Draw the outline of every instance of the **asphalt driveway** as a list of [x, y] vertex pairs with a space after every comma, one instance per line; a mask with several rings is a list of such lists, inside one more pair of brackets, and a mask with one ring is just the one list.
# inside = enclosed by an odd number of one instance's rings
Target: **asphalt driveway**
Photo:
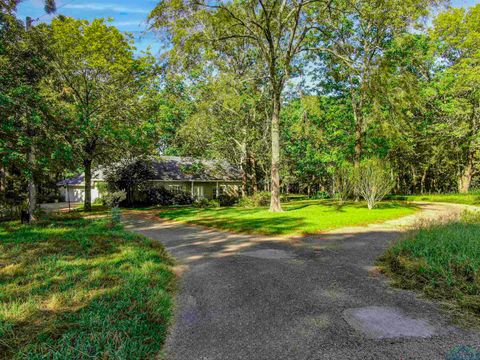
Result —
[[[191, 360], [264, 359], [445, 359], [452, 350], [461, 347], [480, 350], [480, 336], [476, 331], [457, 328], [437, 304], [417, 297], [414, 293], [389, 287], [386, 278], [376, 272], [373, 266], [377, 257], [402, 231], [400, 227], [414, 221], [416, 216], [363, 228], [340, 229], [330, 233], [301, 238], [285, 239], [233, 234], [153, 219], [140, 215], [130, 215], [126, 220], [126, 227], [162, 242], [177, 259], [181, 276], [174, 321], [165, 349], [167, 359]], [[456, 205], [423, 205], [423, 216], [433, 218], [461, 210]]]

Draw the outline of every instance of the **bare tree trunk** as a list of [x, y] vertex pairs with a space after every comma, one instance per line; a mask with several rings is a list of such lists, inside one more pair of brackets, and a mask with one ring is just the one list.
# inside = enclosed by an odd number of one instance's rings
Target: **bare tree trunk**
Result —
[[34, 130], [30, 125], [28, 117], [28, 110], [26, 113], [27, 129], [27, 133], [29, 137], [31, 142], [29, 148], [28, 154], [27, 156], [29, 167], [31, 171], [30, 175], [28, 179], [28, 187], [27, 185], [28, 193], [28, 216], [29, 222], [34, 221], [34, 212], [36, 207], [36, 203], [37, 191], [34, 177], [35, 161], [35, 150], [34, 146], [33, 141], [35, 135]]
[[357, 118], [357, 116], [354, 117], [356, 118], [355, 125], [355, 152], [353, 162], [353, 163], [356, 169], [360, 166], [360, 162], [362, 158], [363, 146], [363, 132], [362, 127], [361, 120]]
[[459, 177], [458, 184], [458, 191], [461, 193], [468, 193], [470, 186], [473, 174], [474, 162], [474, 155], [473, 151], [469, 150], [468, 158], [467, 163]]
[[245, 160], [242, 156], [241, 163], [241, 169], [242, 177], [241, 192], [241, 196], [244, 197], [247, 195], [247, 173], [245, 164]]
[[281, 212], [282, 210], [280, 199], [280, 177], [279, 173], [280, 157], [280, 150], [279, 127], [281, 103], [280, 102], [280, 91], [277, 89], [275, 89], [273, 104], [273, 108], [271, 125], [272, 149], [272, 157], [271, 180], [271, 195], [270, 212]]
[[[30, 222], [34, 221], [34, 213], [36, 206], [36, 201], [37, 191], [33, 173], [32, 173], [28, 181], [28, 198], [29, 200], [28, 207], [29, 220]], [[29, 154], [28, 155], [28, 160], [30, 167], [33, 172], [35, 162], [35, 158], [33, 145], [31, 145]]]
[[256, 160], [254, 156], [253, 155], [250, 159], [251, 167], [251, 186], [253, 194], [257, 193], [258, 191], [257, 175], [256, 166]]
[[91, 206], [91, 191], [92, 183], [91, 185], [92, 175], [92, 160], [88, 158], [84, 160], [84, 170], [85, 178], [84, 176], [85, 188], [84, 209], [86, 212], [91, 211], [92, 207]]
[[428, 171], [428, 167], [424, 169], [421, 179], [420, 193], [423, 194], [424, 194], [425, 190], [425, 186], [426, 178]]
[[356, 101], [354, 91], [351, 92], [352, 110], [354, 119], [355, 127], [355, 132], [354, 161], [354, 167], [357, 168], [359, 167], [363, 150], [363, 117], [361, 113], [362, 109], [359, 106]]

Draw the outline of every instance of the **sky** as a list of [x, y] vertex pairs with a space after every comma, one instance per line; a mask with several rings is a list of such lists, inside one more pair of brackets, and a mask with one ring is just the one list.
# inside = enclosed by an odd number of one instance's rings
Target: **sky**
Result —
[[[147, 31], [146, 20], [149, 13], [160, 0], [99, 0], [95, 1], [79, 0], [57, 0], [58, 13], [68, 16], [90, 20], [97, 18], [113, 18], [112, 24], [122, 31], [126, 31], [132, 33], [135, 38], [135, 44], [139, 53], [149, 47], [153, 54], [158, 54], [161, 50], [161, 44], [154, 34]], [[43, 0], [24, 0], [18, 8], [18, 16], [22, 18], [29, 16], [36, 18], [40, 17], [39, 21], [43, 21], [47, 22], [53, 17], [44, 14], [43, 5]], [[451, 5], [457, 7], [468, 7], [480, 3], [480, 0], [452, 0]]]
[[[150, 46], [152, 53], [158, 54], [161, 48], [161, 44], [154, 34], [147, 31], [146, 20], [149, 13], [155, 6], [159, 0], [99, 0], [95, 1], [79, 0], [57, 0], [57, 13], [76, 18], [91, 20], [95, 18], [113, 18], [111, 24], [115, 26], [120, 30], [132, 33], [135, 38], [135, 44], [139, 52]], [[45, 15], [43, 1], [41, 0], [25, 0], [17, 7], [17, 14], [21, 19], [30, 16], [33, 18], [40, 18], [38, 21], [49, 22], [54, 15], [51, 16]]]

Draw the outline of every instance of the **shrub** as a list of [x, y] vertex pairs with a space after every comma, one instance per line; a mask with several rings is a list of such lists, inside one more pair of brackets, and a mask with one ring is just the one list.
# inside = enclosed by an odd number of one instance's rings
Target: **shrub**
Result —
[[209, 200], [205, 198], [203, 198], [194, 202], [194, 206], [200, 208], [213, 208], [221, 206], [217, 200]]
[[217, 199], [220, 206], [225, 207], [231, 206], [235, 205], [238, 201], [239, 200], [238, 197], [230, 195], [225, 194], [221, 194]]
[[388, 164], [378, 159], [374, 158], [362, 161], [360, 165], [354, 172], [354, 176], [355, 192], [367, 201], [367, 205], [369, 209], [374, 208], [377, 202], [382, 200], [391, 190], [394, 186], [394, 182], [391, 177], [390, 172], [390, 168]]
[[138, 203], [145, 206], [158, 206], [181, 205], [189, 205], [194, 203], [194, 199], [190, 193], [184, 192], [173, 192], [169, 190], [164, 187], [148, 187], [137, 193], [136, 196], [138, 199]]
[[325, 191], [319, 191], [312, 197], [315, 199], [329, 199], [331, 197], [329, 193]]
[[345, 165], [338, 168], [335, 172], [333, 178], [333, 186], [332, 191], [334, 195], [338, 200], [341, 205], [353, 194], [354, 189], [354, 185], [353, 172], [351, 166]]
[[144, 205], [150, 206], [151, 205], [157, 205], [166, 206], [174, 204], [174, 193], [163, 187], [148, 187], [139, 194], [141, 198], [140, 202]]
[[179, 192], [176, 192], [174, 195], [173, 201], [175, 205], [189, 205], [193, 204], [195, 200], [190, 193], [183, 191]]
[[258, 192], [250, 196], [246, 196], [240, 199], [240, 203], [239, 201], [240, 206], [245, 207], [261, 207], [268, 206], [270, 203], [271, 194], [269, 192], [263, 191], [265, 192]]
[[113, 227], [121, 223], [120, 209], [117, 207], [112, 207], [111, 212], [111, 217], [110, 222], [111, 220], [111, 226]]
[[126, 199], [126, 192], [124, 191], [115, 191], [117, 192], [113, 192], [105, 194], [102, 199], [104, 205], [111, 208], [118, 207], [120, 203]]
[[[97, 197], [93, 202], [94, 205], [103, 205], [104, 203], [103, 199], [99, 197]], [[102, 195], [104, 196], [107, 194]]]

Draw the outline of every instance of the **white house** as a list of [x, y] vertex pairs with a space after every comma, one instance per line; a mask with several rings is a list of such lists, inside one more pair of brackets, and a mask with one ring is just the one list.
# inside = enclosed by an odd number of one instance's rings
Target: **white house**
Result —
[[[241, 185], [241, 173], [239, 169], [225, 162], [212, 160], [201, 160], [187, 157], [165, 156], [158, 158], [152, 159], [152, 164], [156, 175], [148, 181], [154, 186], [161, 186], [173, 191], [183, 191], [190, 192], [196, 198], [205, 198], [212, 199], [224, 193], [238, 193]], [[85, 185], [84, 178], [84, 173], [77, 176], [58, 182], [59, 189], [62, 196], [65, 201], [78, 202], [84, 201], [85, 194], [84, 189]], [[99, 169], [92, 172], [92, 202], [101, 196], [102, 184], [105, 183], [103, 172]]]

